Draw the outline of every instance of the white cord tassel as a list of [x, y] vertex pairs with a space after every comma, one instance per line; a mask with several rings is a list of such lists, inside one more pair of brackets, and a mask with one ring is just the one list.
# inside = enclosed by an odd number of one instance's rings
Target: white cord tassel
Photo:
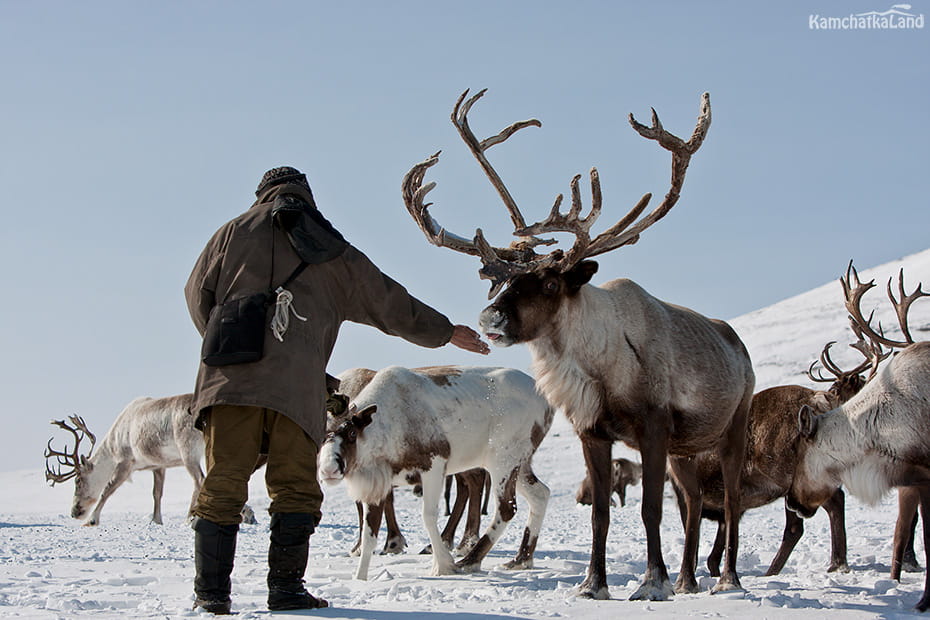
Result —
[[305, 322], [307, 319], [297, 313], [293, 306], [293, 296], [291, 292], [285, 289], [279, 287], [277, 290], [277, 297], [275, 307], [275, 312], [271, 322], [271, 329], [276, 339], [283, 342], [283, 337], [289, 326], [289, 313], [294, 315], [298, 319]]

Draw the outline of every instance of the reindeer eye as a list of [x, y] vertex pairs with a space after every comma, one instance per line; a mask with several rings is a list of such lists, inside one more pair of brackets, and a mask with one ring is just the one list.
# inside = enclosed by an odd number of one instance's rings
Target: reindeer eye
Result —
[[351, 442], [355, 442], [357, 438], [357, 431], [353, 429], [350, 429], [347, 433], [347, 440]]
[[558, 281], [554, 280], [549, 280], [544, 283], [543, 288], [544, 292], [548, 294], [555, 293], [559, 290], [559, 285]]

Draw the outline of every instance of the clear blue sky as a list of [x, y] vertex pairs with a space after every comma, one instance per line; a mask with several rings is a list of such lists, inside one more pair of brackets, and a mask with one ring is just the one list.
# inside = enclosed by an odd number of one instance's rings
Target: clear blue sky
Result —
[[[322, 212], [384, 270], [455, 321], [474, 325], [488, 286], [477, 278], [478, 260], [428, 245], [403, 208], [398, 185], [407, 168], [440, 148], [444, 156], [427, 178], [438, 181], [432, 213], [451, 230], [470, 236], [479, 225], [498, 246], [510, 241], [510, 223], [500, 202], [449, 122], [450, 107], [465, 88], [490, 90], [470, 115], [475, 132], [486, 138], [513, 121], [534, 117], [543, 121], [488, 152], [529, 221], [542, 218], [574, 174], [599, 167], [605, 206], [597, 232], [618, 220], [647, 190], [661, 197], [668, 188], [669, 157], [628, 128], [628, 112], [645, 122], [654, 106], [667, 128], [687, 138], [693, 128], [702, 92], [711, 92], [714, 120], [706, 143], [694, 158], [678, 206], [636, 244], [603, 257], [594, 283], [629, 276], [659, 297], [726, 320], [837, 278], [850, 258], [865, 268], [927, 248], [930, 223], [927, 195], [930, 124], [930, 30], [811, 31], [808, 17], [889, 10], [892, 0], [797, 2], [444, 1], [0, 2], [3, 224], [0, 228], [2, 422], [10, 437], [0, 455], [0, 470], [43, 467], [44, 442], [55, 432], [47, 421], [77, 412], [101, 435], [124, 404], [137, 395], [167, 396], [192, 389], [200, 342], [187, 314], [181, 291], [198, 253], [215, 229], [250, 206], [256, 182], [267, 168], [288, 163], [307, 172]], [[346, 327], [330, 367], [481, 363], [528, 368], [526, 347], [495, 351], [486, 359], [448, 348], [423, 350], [367, 328]], [[930, 13], [930, 1], [914, 2], [913, 14]]]

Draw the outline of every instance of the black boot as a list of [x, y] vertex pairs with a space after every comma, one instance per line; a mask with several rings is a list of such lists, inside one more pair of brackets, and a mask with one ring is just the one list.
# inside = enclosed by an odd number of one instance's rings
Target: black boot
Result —
[[191, 525], [195, 532], [194, 550], [196, 573], [194, 584], [196, 599], [194, 605], [195, 610], [199, 607], [206, 611], [219, 615], [229, 614], [231, 606], [230, 594], [231, 590], [230, 576], [233, 569], [237, 533], [239, 528], [238, 524], [221, 525], [195, 516]]
[[268, 608], [272, 611], [321, 608], [329, 606], [327, 601], [312, 596], [304, 587], [303, 577], [308, 560], [309, 536], [313, 533], [317, 520], [314, 515], [307, 513], [274, 513], [271, 518], [271, 539], [268, 558], [269, 569], [267, 584], [269, 589]]

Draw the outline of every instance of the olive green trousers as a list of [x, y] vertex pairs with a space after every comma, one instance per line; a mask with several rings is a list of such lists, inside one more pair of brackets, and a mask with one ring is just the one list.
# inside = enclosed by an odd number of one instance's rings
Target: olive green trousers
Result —
[[248, 499], [248, 482], [256, 467], [260, 454], [267, 452], [265, 482], [270, 501], [269, 513], [310, 513], [320, 520], [323, 495], [317, 479], [317, 445], [300, 427], [286, 416], [270, 409], [247, 406], [216, 405], [203, 413], [203, 428], [205, 443], [206, 477], [197, 499], [194, 515], [220, 525], [237, 524], [241, 521], [240, 512]]

